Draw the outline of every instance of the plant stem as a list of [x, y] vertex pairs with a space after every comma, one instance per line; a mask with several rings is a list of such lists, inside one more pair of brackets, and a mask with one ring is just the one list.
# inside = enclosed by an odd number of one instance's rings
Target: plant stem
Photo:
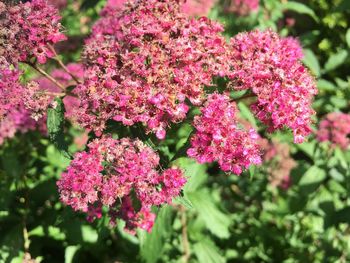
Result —
[[186, 210], [184, 206], [180, 205], [179, 208], [181, 216], [182, 233], [182, 237], [183, 251], [184, 252], [183, 257], [185, 263], [186, 263], [189, 261], [190, 257], [190, 249], [187, 230], [187, 225]]
[[45, 71], [37, 66], [37, 65], [30, 62], [22, 62], [26, 64], [27, 64], [33, 68], [48, 79], [57, 86], [63, 91], [67, 90], [66, 89], [65, 87], [50, 75]]
[[53, 46], [49, 45], [49, 47], [54, 54], [54, 57], [52, 59], [56, 61], [66, 73], [70, 75], [77, 84], [81, 84], [81, 81], [73, 74], [69, 71], [69, 70], [64, 64], [57, 54]]

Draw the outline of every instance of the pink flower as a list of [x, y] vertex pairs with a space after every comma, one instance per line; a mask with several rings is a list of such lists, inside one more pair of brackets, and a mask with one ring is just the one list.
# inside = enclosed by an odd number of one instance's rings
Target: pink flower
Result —
[[229, 6], [226, 9], [227, 12], [232, 12], [238, 14], [236, 15], [244, 16], [248, 15], [253, 12], [257, 11], [259, 7], [259, 0], [231, 0], [231, 2]]
[[23, 102], [25, 106], [31, 113], [31, 117], [36, 121], [42, 118], [46, 113], [47, 108], [48, 108], [52, 101], [54, 97], [45, 93], [45, 91], [40, 89], [39, 85], [36, 81], [32, 81], [27, 84], [23, 99]]
[[25, 61], [32, 57], [36, 57], [39, 63], [46, 63], [47, 58], [53, 57], [53, 53], [50, 48], [51, 44], [67, 39], [61, 32], [61, 25], [59, 22], [60, 18], [57, 9], [47, 4], [47, 1], [43, 0], [33, 0], [28, 2], [12, 6], [1, 4], [0, 13], [0, 25], [1, 31], [0, 36], [2, 40], [0, 44], [0, 60], [5, 59], [8, 63], [16, 66], [19, 61]]
[[300, 46], [296, 40], [291, 38], [282, 38], [270, 30], [263, 32], [257, 30], [247, 33], [241, 33], [231, 39], [231, 72], [228, 76], [231, 78], [234, 89], [239, 90], [250, 89], [253, 94], [257, 96], [257, 101], [250, 107], [260, 120], [268, 126], [269, 132], [287, 127], [293, 130], [294, 138], [295, 143], [301, 143], [304, 139], [311, 131], [310, 125], [312, 116], [314, 112], [311, 107], [312, 100], [317, 91], [315, 81], [308, 71], [301, 63], [302, 51]]
[[235, 102], [231, 102], [228, 96], [214, 93], [208, 96], [208, 100], [201, 109], [201, 115], [195, 117], [194, 124], [196, 132], [191, 139], [191, 148], [186, 152], [190, 157], [194, 158], [200, 163], [217, 161], [224, 172], [232, 172], [236, 174], [241, 174], [243, 170], [254, 164], [260, 164], [261, 162], [258, 140], [259, 136], [253, 128], [247, 131], [241, 127], [237, 120], [237, 108]]
[[20, 72], [17, 70], [11, 70], [6, 67], [4, 68], [0, 67], [0, 120], [6, 116], [12, 108], [17, 108], [18, 105], [21, 104], [24, 91], [23, 86], [19, 82], [19, 78]]
[[260, 144], [262, 148], [264, 153], [263, 158], [267, 165], [267, 171], [269, 175], [268, 179], [270, 183], [273, 187], [279, 187], [284, 190], [287, 190], [292, 184], [292, 179], [290, 174], [293, 168], [295, 168], [297, 164], [294, 160], [290, 155], [290, 150], [288, 144], [282, 143], [278, 141], [273, 139], [272, 142], [269, 142], [265, 139], [260, 140]]
[[207, 16], [209, 12], [212, 8], [216, 2], [216, 0], [186, 0], [181, 6], [181, 11], [189, 16], [193, 17], [197, 16], [201, 17], [202, 16]]
[[99, 133], [104, 130], [107, 120], [112, 119], [127, 125], [132, 125], [139, 122], [144, 124], [148, 131], [154, 132], [160, 140], [166, 137], [166, 130], [170, 124], [183, 121], [189, 109], [188, 101], [199, 106], [205, 98], [204, 87], [214, 85], [212, 81], [213, 76], [224, 76], [228, 68], [226, 56], [226, 41], [220, 34], [223, 30], [221, 25], [206, 18], [191, 19], [181, 14], [178, 1], [142, 0], [128, 3], [123, 10], [107, 10], [93, 28], [93, 33], [91, 37], [86, 43], [84, 54], [86, 70], [84, 84], [77, 87], [76, 92], [81, 99], [80, 111], [78, 115], [78, 120], [83, 126]]
[[350, 136], [350, 115], [344, 113], [338, 112], [334, 112], [326, 115], [324, 119], [320, 122], [319, 129], [317, 132], [317, 140], [321, 142], [329, 141], [333, 147], [338, 146], [346, 151], [350, 143], [349, 134]]
[[[150, 148], [138, 140], [133, 140], [126, 138], [119, 140], [113, 139], [109, 137], [103, 137], [100, 139], [96, 139], [88, 145], [88, 151], [76, 154], [74, 159], [57, 184], [59, 188], [62, 202], [70, 206], [74, 209], [88, 213], [88, 219], [92, 221], [96, 208], [103, 206], [108, 207], [112, 223], [119, 217], [127, 221], [127, 226], [132, 230], [136, 227], [140, 227], [149, 231], [153, 225], [154, 217], [150, 210], [152, 205], [160, 205], [166, 203], [171, 203], [172, 198], [178, 195], [186, 182], [181, 170], [174, 168], [168, 168], [161, 173], [156, 169], [159, 165], [159, 156]], [[139, 207], [135, 207], [135, 203], [139, 203]]]

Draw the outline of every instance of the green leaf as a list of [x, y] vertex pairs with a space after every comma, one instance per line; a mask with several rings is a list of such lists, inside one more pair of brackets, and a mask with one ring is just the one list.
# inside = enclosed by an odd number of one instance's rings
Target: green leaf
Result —
[[63, 102], [61, 98], [56, 97], [54, 101], [53, 106], [50, 107], [47, 112], [47, 127], [50, 140], [64, 156], [71, 159], [71, 155], [68, 152], [68, 146], [64, 138], [64, 116], [65, 110]]
[[171, 229], [171, 207], [167, 206], [163, 206], [160, 210], [156, 218], [156, 220], [151, 233], [146, 233], [144, 238], [141, 243], [141, 257], [148, 263], [153, 263], [157, 262], [162, 255], [163, 248], [165, 244], [164, 240], [168, 236]]
[[193, 249], [196, 256], [198, 260], [198, 262], [215, 263], [225, 263], [226, 261], [224, 257], [219, 253], [219, 248], [215, 246], [215, 244], [211, 241], [207, 239], [206, 239], [194, 244]]
[[170, 162], [175, 161], [175, 160], [180, 158], [183, 157], [187, 156], [187, 151], [191, 146], [191, 137], [194, 132], [192, 131], [189, 135], [186, 141], [182, 147], [181, 145], [181, 147], [175, 154], [171, 159]]
[[313, 166], [308, 169], [308, 170], [301, 178], [299, 182], [299, 185], [303, 186], [313, 184], [317, 184], [323, 181], [326, 177], [326, 172], [318, 167], [317, 166]]
[[328, 72], [337, 68], [338, 67], [343, 64], [346, 59], [348, 55], [348, 53], [346, 50], [342, 50], [337, 53], [332, 55], [331, 55], [325, 64], [324, 69], [325, 72]]
[[80, 246], [68, 246], [67, 248], [66, 246], [65, 253], [65, 263], [73, 263], [73, 259], [76, 252], [79, 250]]
[[217, 206], [213, 203], [213, 199], [210, 194], [206, 191], [200, 191], [195, 192], [191, 193], [188, 193], [188, 198], [192, 203], [194, 208], [195, 208], [199, 215], [205, 223], [208, 230], [218, 237], [221, 238], [229, 238], [229, 231], [228, 229], [231, 222], [230, 218], [225, 214], [221, 212]]
[[348, 29], [346, 33], [346, 41], [349, 48], [350, 46], [350, 29]]
[[350, 1], [348, 0], [344, 0], [336, 7], [335, 11], [345, 11], [350, 9]]
[[193, 205], [189, 199], [187, 198], [182, 194], [182, 196], [179, 196], [174, 199], [174, 203], [176, 204], [177, 203], [182, 205], [189, 209], [192, 209], [193, 207]]
[[181, 158], [176, 161], [176, 165], [181, 168], [184, 172], [187, 179], [187, 183], [184, 187], [184, 193], [186, 197], [186, 193], [193, 192], [195, 191], [203, 185], [206, 181], [208, 177], [208, 175], [206, 171], [208, 167], [204, 164], [200, 164], [194, 160], [187, 158]]
[[315, 76], [320, 76], [320, 71], [321, 73], [320, 66], [318, 60], [312, 50], [308, 49], [304, 49], [303, 53], [304, 53], [303, 63], [308, 67]]
[[82, 237], [84, 242], [91, 243], [96, 243], [98, 239], [98, 235], [96, 230], [89, 225], [82, 225], [81, 228]]
[[317, 86], [319, 90], [330, 91], [335, 91], [337, 87], [331, 82], [324, 79], [320, 79], [319, 81], [318, 79]]
[[255, 129], [257, 129], [257, 125], [256, 120], [254, 116], [250, 110], [244, 103], [240, 102], [239, 101], [238, 106], [239, 110], [242, 117], [247, 120], [252, 124]]
[[317, 23], [318, 19], [316, 15], [313, 10], [304, 4], [297, 2], [289, 1], [287, 2], [282, 4], [282, 8], [286, 10], [289, 10], [294, 11], [300, 14], [304, 14], [308, 15], [313, 18]]

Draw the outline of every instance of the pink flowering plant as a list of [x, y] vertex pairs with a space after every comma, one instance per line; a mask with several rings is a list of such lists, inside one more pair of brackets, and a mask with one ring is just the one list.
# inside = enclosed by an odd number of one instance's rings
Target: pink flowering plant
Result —
[[[347, 54], [335, 54], [337, 61], [327, 61], [322, 69], [310, 45], [305, 50], [305, 36], [299, 38], [292, 13], [297, 12], [316, 22], [315, 13], [299, 2], [240, 0], [226, 1], [176, 0], [77, 1], [31, 0], [31, 1], [0, 1], [0, 146], [1, 158], [0, 175], [5, 174], [4, 186], [11, 175], [6, 189], [18, 191], [19, 220], [23, 234], [23, 252], [19, 257], [26, 262], [37, 262], [47, 245], [39, 245], [34, 240], [57, 232], [56, 239], [64, 247], [66, 260], [71, 253], [82, 252], [81, 263], [93, 254], [85, 244], [102, 242], [96, 251], [106, 258], [93, 257], [96, 262], [135, 260], [170, 262], [173, 246], [183, 262], [205, 262], [209, 257], [214, 262], [225, 262], [235, 258], [235, 252], [219, 242], [229, 240], [243, 248], [237, 253], [248, 262], [278, 258], [278, 249], [266, 247], [267, 257], [247, 251], [254, 245], [249, 232], [251, 222], [264, 228], [271, 222], [287, 236], [293, 221], [282, 217], [296, 203], [304, 204], [306, 192], [326, 178], [326, 170], [340, 183], [343, 171], [348, 168], [346, 152], [349, 146], [350, 120], [346, 105], [339, 109], [318, 98], [333, 89], [330, 80], [339, 60]], [[80, 241], [74, 240], [72, 229], [77, 227], [82, 232]], [[123, 251], [120, 257], [105, 251], [116, 247]], [[258, 219], [250, 217], [260, 211], [252, 209], [255, 204], [262, 211]], [[48, 224], [44, 215], [48, 209], [53, 216]], [[140, 255], [133, 255], [134, 246], [140, 247]], [[40, 200], [40, 190], [50, 192]], [[331, 165], [319, 160], [330, 158]], [[225, 261], [219, 249], [225, 249]], [[44, 225], [34, 227], [34, 220]], [[49, 252], [43, 257], [47, 260], [52, 256]], [[41, 204], [35, 204], [35, 194]], [[36, 205], [35, 214], [30, 207]]]
[[[187, 155], [201, 163], [218, 163], [221, 170], [238, 175], [253, 165], [260, 165], [262, 152], [258, 143], [260, 136], [254, 128], [244, 128], [238, 117], [237, 101], [246, 99], [253, 113], [269, 132], [288, 128], [293, 131], [295, 143], [302, 143], [311, 132], [312, 116], [314, 112], [311, 107], [313, 96], [317, 93], [313, 76], [301, 63], [302, 51], [297, 39], [281, 37], [271, 30], [257, 30], [236, 35], [228, 43], [222, 34], [224, 26], [205, 17], [196, 17], [182, 12], [184, 3], [176, 0], [129, 1], [121, 4], [109, 2], [102, 11], [83, 47], [81, 64], [63, 64], [55, 50], [54, 44], [66, 39], [57, 9], [43, 0], [36, 0], [16, 5], [1, 3], [2, 42], [1, 67], [2, 116], [3, 138], [12, 137], [16, 129], [22, 132], [39, 126], [42, 119], [47, 119], [49, 137], [59, 150], [72, 161], [57, 183], [62, 202], [77, 211], [86, 212], [89, 222], [102, 216], [102, 208], [106, 206], [112, 225], [118, 218], [125, 219], [127, 228], [131, 231], [138, 227], [151, 231], [154, 219], [151, 208], [165, 203], [169, 203], [180, 194], [187, 180], [182, 170], [173, 164], [180, 157], [177, 153], [161, 163], [159, 155], [164, 155], [157, 145], [168, 136], [167, 132], [182, 123], [191, 125], [192, 132], [184, 146]], [[64, 119], [89, 131], [92, 139], [85, 152], [78, 152], [72, 155], [68, 150], [64, 136]], [[20, 64], [26, 64], [42, 75], [25, 83], [20, 82]], [[60, 68], [48, 73], [42, 66], [50, 59], [55, 60]], [[124, 137], [112, 129], [117, 124], [128, 136]], [[231, 94], [243, 90], [247, 92], [235, 100]], [[218, 86], [217, 78], [225, 81], [224, 85]], [[199, 109], [200, 113], [193, 116], [194, 109]], [[12, 120], [16, 124], [8, 128]], [[113, 134], [120, 139], [113, 139]]]

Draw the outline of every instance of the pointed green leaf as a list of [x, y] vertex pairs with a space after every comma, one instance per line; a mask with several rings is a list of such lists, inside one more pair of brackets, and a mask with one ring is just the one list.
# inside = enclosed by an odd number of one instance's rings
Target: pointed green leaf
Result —
[[318, 21], [318, 19], [316, 15], [313, 10], [304, 4], [297, 2], [289, 1], [284, 3], [283, 2], [282, 7], [283, 9], [288, 10], [294, 11], [300, 14], [303, 14], [308, 15], [314, 19], [316, 21]]
[[348, 55], [348, 53], [346, 50], [342, 50], [337, 53], [332, 55], [331, 55], [325, 64], [324, 69], [325, 67], [325, 72], [328, 72], [335, 69], [341, 65], [343, 64], [346, 59]]
[[315, 76], [320, 76], [320, 66], [318, 60], [312, 50], [308, 49], [304, 49], [303, 53], [304, 53], [303, 63], [308, 67]]

